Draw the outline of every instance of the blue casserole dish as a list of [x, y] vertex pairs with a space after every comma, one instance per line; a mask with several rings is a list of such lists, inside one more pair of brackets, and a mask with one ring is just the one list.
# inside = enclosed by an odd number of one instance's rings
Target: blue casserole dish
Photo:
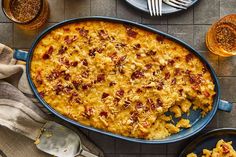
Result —
[[[216, 110], [231, 111], [232, 107], [232, 104], [226, 101], [220, 99], [220, 89], [219, 82], [215, 73], [213, 69], [204, 57], [190, 46], [186, 43], [172, 36], [147, 26], [126, 20], [108, 17], [103, 17], [96, 16], [92, 17], [86, 17], [66, 20], [48, 28], [39, 35], [33, 43], [28, 53], [24, 51], [20, 50], [14, 50], [14, 57], [19, 60], [26, 61], [26, 67], [27, 77], [32, 90], [39, 101], [41, 103], [52, 113], [63, 120], [68, 122], [76, 126], [107, 135], [117, 138], [140, 143], [159, 144], [170, 143], [182, 140], [192, 136], [196, 134], [204, 128], [212, 119], [216, 113]], [[213, 109], [205, 117], [201, 117], [200, 111], [191, 111], [191, 115], [186, 118], [190, 119], [192, 126], [191, 128], [182, 130], [178, 133], [170, 136], [164, 139], [156, 140], [149, 140], [126, 137], [108, 132], [91, 127], [83, 125], [79, 123], [62, 115], [52, 108], [41, 98], [31, 78], [30, 70], [31, 62], [32, 57], [34, 52], [34, 49], [39, 41], [46, 35], [51, 31], [57, 28], [67, 24], [72, 23], [83, 21], [87, 21], [88, 20], [97, 20], [114, 22], [118, 23], [127, 24], [147, 30], [164, 36], [169, 39], [181, 45], [187, 49], [200, 59], [205, 64], [212, 76], [215, 86], [215, 90], [216, 94], [214, 100]]]

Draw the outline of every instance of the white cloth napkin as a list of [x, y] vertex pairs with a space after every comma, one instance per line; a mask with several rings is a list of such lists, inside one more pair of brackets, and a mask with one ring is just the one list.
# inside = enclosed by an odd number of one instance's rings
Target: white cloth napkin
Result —
[[[52, 116], [46, 113], [49, 113], [37, 100], [34, 96], [28, 83], [25, 70], [26, 68], [24, 64], [16, 64], [17, 62], [13, 57], [13, 50], [10, 48], [0, 43], [0, 125], [8, 128], [18, 133], [20, 133], [31, 139], [35, 140], [39, 133], [35, 128], [42, 127], [46, 123], [48, 119], [53, 120]], [[90, 141], [89, 141], [85, 135], [76, 128], [64, 123], [68, 127], [72, 129], [78, 133], [81, 139], [82, 143], [84, 149], [94, 154], [102, 157], [104, 156], [102, 151]]]

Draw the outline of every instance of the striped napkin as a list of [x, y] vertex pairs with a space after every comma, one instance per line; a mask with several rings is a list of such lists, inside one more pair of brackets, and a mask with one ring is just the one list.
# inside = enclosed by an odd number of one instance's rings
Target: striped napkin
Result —
[[[46, 123], [48, 119], [53, 120], [53, 117], [49, 113], [37, 100], [34, 96], [28, 83], [25, 70], [26, 70], [25, 64], [19, 64], [13, 57], [13, 50], [10, 48], [0, 43], [0, 127], [6, 127], [18, 133], [22, 134], [31, 139], [35, 140], [39, 134], [38, 130], [34, 129], [41, 127]], [[102, 151], [90, 141], [88, 139], [82, 132], [75, 128], [67, 124], [64, 124], [78, 133], [82, 142], [83, 148], [88, 151], [98, 156], [104, 156]]]

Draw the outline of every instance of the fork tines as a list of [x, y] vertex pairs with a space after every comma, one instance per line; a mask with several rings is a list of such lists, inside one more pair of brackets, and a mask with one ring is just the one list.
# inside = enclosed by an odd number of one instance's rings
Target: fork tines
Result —
[[162, 14], [162, 0], [147, 0], [148, 4], [148, 8], [151, 16], [161, 16]]
[[191, 2], [192, 4], [192, 1], [190, 0], [163, 0], [165, 3], [173, 7], [181, 9], [187, 9], [187, 7], [188, 7]]

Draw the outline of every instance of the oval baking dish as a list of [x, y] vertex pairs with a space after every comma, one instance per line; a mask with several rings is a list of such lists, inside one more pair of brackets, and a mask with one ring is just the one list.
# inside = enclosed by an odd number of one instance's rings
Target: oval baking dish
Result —
[[[155, 29], [130, 21], [113, 18], [107, 17], [94, 17], [88, 17], [72, 19], [61, 22], [47, 29], [40, 34], [34, 42], [30, 48], [29, 53], [19, 50], [14, 50], [14, 57], [19, 60], [26, 61], [26, 67], [27, 77], [30, 85], [35, 95], [42, 104], [51, 112], [55, 115], [64, 120], [70, 123], [80, 127], [114, 137], [130, 141], [142, 143], [159, 144], [165, 143], [169, 143], [179, 141], [194, 135], [200, 131], [211, 121], [215, 114], [218, 109], [225, 111], [231, 111], [232, 107], [232, 104], [226, 101], [220, 99], [220, 89], [218, 80], [214, 71], [205, 58], [199, 53], [190, 46], [184, 42], [176, 38], [165, 33], [159, 31]], [[213, 107], [211, 111], [207, 115], [203, 117], [201, 116], [200, 112], [195, 111], [191, 111], [190, 116], [186, 117], [190, 120], [192, 127], [189, 129], [184, 129], [179, 132], [168, 137], [164, 139], [156, 140], [148, 140], [128, 137], [108, 132], [101, 130], [88, 126], [83, 125], [80, 123], [66, 117], [62, 115], [51, 107], [51, 106], [42, 99], [33, 82], [31, 77], [31, 73], [30, 73], [32, 57], [36, 46], [42, 39], [44, 37], [50, 32], [55, 29], [69, 24], [79, 22], [86, 21], [90, 21], [92, 20], [96, 20], [118, 23], [134, 26], [143, 29], [163, 36], [177, 43], [185, 48], [192, 53], [202, 61], [206, 66], [211, 75], [213, 81], [215, 85], [215, 91], [216, 93], [214, 97]]]

